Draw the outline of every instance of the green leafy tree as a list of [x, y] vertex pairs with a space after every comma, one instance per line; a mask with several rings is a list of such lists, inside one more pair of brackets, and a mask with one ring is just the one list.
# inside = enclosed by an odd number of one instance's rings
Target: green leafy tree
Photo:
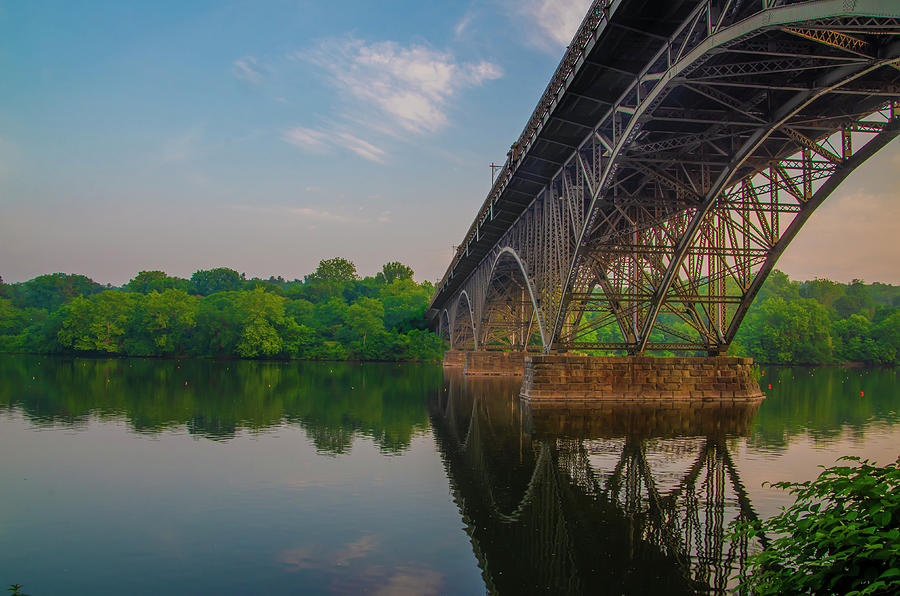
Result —
[[884, 595], [900, 593], [900, 460], [882, 467], [857, 457], [842, 458], [851, 464], [827, 468], [815, 480], [806, 482], [779, 482], [772, 486], [787, 490], [795, 496], [795, 503], [771, 519], [737, 526], [736, 532], [750, 538], [763, 534], [777, 537], [761, 551], [750, 556], [742, 589], [757, 595]]
[[0, 298], [0, 336], [7, 335], [16, 335], [22, 332], [28, 323], [29, 314], [26, 309], [17, 308], [10, 299]]
[[260, 287], [253, 290], [239, 293], [236, 300], [237, 316], [241, 320], [242, 328], [239, 342], [236, 347], [237, 354], [243, 357], [268, 357], [280, 355], [284, 352], [284, 342], [277, 328], [282, 327], [289, 321], [296, 327], [297, 322], [290, 318], [286, 319], [284, 311], [284, 298], [267, 292]]
[[84, 352], [122, 354], [124, 350], [125, 335], [135, 307], [140, 300], [140, 294], [111, 291], [106, 291], [88, 298], [76, 297], [63, 308], [62, 327], [58, 333], [59, 343], [65, 348]]
[[161, 293], [153, 291], [146, 295], [136, 307], [125, 345], [127, 353], [134, 355], [174, 355], [187, 353], [190, 347], [191, 335], [196, 325], [196, 316], [201, 299], [182, 290], [168, 289]]
[[379, 301], [374, 299], [362, 297], [356, 302], [348, 307], [344, 315], [344, 323], [337, 338], [346, 346], [349, 346], [358, 356], [365, 357], [367, 352], [366, 347], [368, 337], [384, 332], [384, 305]]
[[384, 306], [384, 321], [385, 327], [405, 333], [413, 329], [427, 329], [429, 322], [424, 315], [431, 293], [429, 289], [416, 283], [410, 279], [398, 279], [380, 288], [379, 298]]
[[835, 322], [832, 326], [832, 334], [835, 346], [835, 354], [840, 360], [847, 361], [870, 362], [868, 363], [883, 362], [891, 356], [882, 350], [879, 344], [872, 335], [872, 325], [866, 317], [860, 314], [854, 314], [846, 319]]
[[355, 265], [347, 259], [336, 257], [336, 258], [321, 260], [315, 272], [305, 276], [305, 281], [302, 287], [296, 290], [292, 289], [290, 294], [318, 303], [334, 297], [340, 297], [354, 299], [356, 294], [355, 287], [358, 281], [358, 277]]
[[157, 270], [151, 271], [141, 271], [122, 288], [128, 291], [147, 294], [153, 291], [160, 292], [170, 289], [176, 289], [186, 291], [191, 290], [191, 283], [186, 279], [174, 277], [169, 277], [165, 272]]
[[875, 325], [872, 331], [872, 336], [879, 346], [880, 353], [883, 357], [882, 363], [889, 364], [900, 364], [900, 312], [895, 312]]
[[342, 287], [341, 295], [345, 301], [349, 304], [354, 302], [361, 297], [377, 298], [384, 283], [373, 277], [367, 277], [347, 284]]
[[863, 314], [866, 318], [871, 319], [874, 313], [876, 305], [874, 300], [868, 294], [867, 286], [860, 279], [855, 279], [846, 289], [845, 295], [834, 301], [833, 306], [838, 318], [844, 319], [854, 314]]
[[243, 276], [236, 271], [229, 268], [221, 267], [209, 270], [199, 270], [194, 273], [190, 280], [192, 292], [203, 296], [207, 296], [217, 292], [230, 291], [235, 291], [241, 289], [243, 282]]
[[73, 298], [88, 296], [102, 291], [104, 287], [85, 276], [60, 273], [42, 275], [20, 284], [19, 290], [16, 294], [18, 305], [35, 308], [40, 308], [52, 311], [56, 309]]
[[196, 327], [192, 343], [192, 354], [202, 356], [233, 356], [236, 352], [236, 347], [242, 332], [242, 327], [235, 304], [237, 297], [237, 292], [221, 292], [204, 297], [197, 306]]
[[259, 288], [264, 291], [276, 294], [281, 296], [285, 294], [282, 286], [277, 283], [273, 283], [269, 280], [263, 280], [256, 278], [244, 282], [243, 289], [248, 290], [253, 290]]
[[309, 326], [313, 326], [314, 313], [315, 307], [313, 303], [304, 299], [288, 300], [285, 304], [285, 314], [294, 318], [299, 324], [303, 324]]
[[779, 270], [773, 270], [769, 275], [760, 290], [756, 299], [758, 303], [765, 302], [771, 298], [779, 297], [785, 300], [792, 300], [800, 297], [800, 285], [791, 281], [787, 274]]
[[0, 298], [0, 351], [10, 352], [25, 351], [22, 340], [27, 329], [38, 324], [46, 319], [46, 311], [42, 309], [26, 308], [17, 308], [11, 299]]
[[805, 298], [812, 298], [827, 308], [832, 309], [836, 300], [846, 295], [846, 289], [843, 285], [827, 279], [816, 279], [802, 284], [799, 291], [800, 295]]
[[826, 309], [814, 300], [798, 298], [788, 301], [780, 297], [774, 297], [762, 302], [759, 307], [750, 311], [741, 328], [738, 339], [750, 355], [759, 361], [779, 363], [818, 363], [830, 361], [832, 356], [832, 341], [829, 330], [830, 324]]
[[337, 332], [344, 325], [346, 312], [349, 306], [340, 298], [336, 297], [332, 297], [327, 300], [314, 305], [311, 322], [313, 327], [323, 335], [325, 339], [334, 339]]
[[441, 361], [444, 349], [443, 340], [437, 335], [426, 330], [411, 329], [407, 334], [399, 337], [405, 342], [403, 346], [405, 349], [403, 355], [407, 360], [422, 361]]
[[412, 280], [414, 274], [413, 269], [397, 261], [393, 261], [383, 265], [382, 270], [376, 277], [383, 283], [390, 284], [397, 280]]
[[355, 264], [348, 260], [340, 257], [336, 257], [329, 259], [321, 260], [315, 272], [305, 277], [307, 281], [314, 281], [340, 285], [349, 283], [358, 279], [358, 276]]

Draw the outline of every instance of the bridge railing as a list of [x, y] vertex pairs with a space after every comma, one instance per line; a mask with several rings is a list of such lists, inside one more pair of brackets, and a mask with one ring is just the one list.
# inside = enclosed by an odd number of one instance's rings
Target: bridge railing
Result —
[[[514, 146], [523, 149], [530, 146], [546, 116], [551, 110], [561, 91], [565, 88], [568, 77], [575, 71], [578, 60], [584, 56], [588, 44], [602, 24], [608, 20], [611, 7], [618, 0], [594, 0], [566, 52], [554, 73], [524, 129]], [[514, 172], [516, 165], [524, 159], [524, 154], [515, 159], [513, 155], [508, 158], [496, 179], [471, 226], [467, 231], [463, 241], [458, 247], [449, 267], [435, 288], [431, 301], [433, 303], [451, 277], [456, 265], [467, 252], [467, 247], [477, 235], [477, 229], [491, 214], [493, 205], [499, 197]]]

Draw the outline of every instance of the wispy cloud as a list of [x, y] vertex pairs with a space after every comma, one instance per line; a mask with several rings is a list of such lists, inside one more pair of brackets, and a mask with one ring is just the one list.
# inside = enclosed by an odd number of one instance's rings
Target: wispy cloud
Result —
[[384, 163], [385, 151], [378, 147], [354, 135], [347, 132], [338, 131], [334, 133], [334, 142], [339, 145], [347, 149], [368, 160], [380, 163]]
[[373, 222], [382, 223], [387, 223], [391, 221], [391, 211], [383, 211], [377, 214], [363, 213], [351, 215], [330, 209], [305, 206], [299, 207], [283, 205], [237, 204], [229, 206], [233, 209], [246, 212], [274, 216], [281, 220], [288, 218], [295, 218], [306, 222], [323, 223], [356, 224], [362, 224], [369, 225]]
[[539, 36], [530, 38], [549, 51], [557, 52], [569, 44], [586, 14], [591, 4], [591, 0], [526, 0], [522, 2], [516, 2], [510, 6], [529, 21], [531, 26]]
[[232, 71], [234, 77], [239, 80], [255, 86], [260, 84], [264, 77], [265, 69], [258, 61], [255, 57], [249, 56], [245, 56], [234, 61]]
[[462, 18], [459, 20], [454, 28], [454, 34], [456, 39], [460, 39], [465, 33], [469, 28], [474, 18], [474, 14], [472, 10], [468, 9], [464, 14]]
[[284, 131], [282, 138], [286, 142], [314, 153], [323, 153], [335, 148], [342, 148], [350, 151], [370, 161], [378, 163], [385, 163], [386, 152], [379, 147], [337, 126], [330, 125], [315, 129], [299, 126]]
[[322, 131], [298, 126], [285, 131], [283, 135], [283, 140], [289, 143], [308, 150], [317, 151], [325, 150], [328, 146], [328, 136]]
[[351, 37], [325, 41], [312, 51], [301, 55], [324, 69], [330, 82], [336, 89], [343, 100], [353, 103], [356, 109], [373, 110], [407, 132], [418, 134], [440, 130], [448, 124], [446, 109], [449, 101], [462, 90], [502, 76], [500, 67], [490, 62], [459, 63], [450, 52], [436, 50], [424, 45], [403, 46], [391, 41], [368, 43]]
[[[448, 105], [464, 89], [478, 86], [503, 75], [500, 67], [488, 61], [460, 62], [450, 51], [441, 51], [422, 44], [403, 45], [392, 41], [370, 43], [353, 37], [324, 40], [311, 50], [295, 53], [292, 57], [310, 62], [320, 68], [337, 95], [338, 113], [334, 114], [340, 124], [312, 129], [300, 126], [284, 133], [285, 141], [312, 150], [320, 150], [326, 145], [342, 147], [368, 160], [383, 163], [387, 156], [384, 149], [361, 137], [358, 129], [365, 128], [373, 133], [398, 137], [411, 134], [422, 135], [440, 131], [449, 125]], [[351, 124], [354, 132], [348, 132]]]

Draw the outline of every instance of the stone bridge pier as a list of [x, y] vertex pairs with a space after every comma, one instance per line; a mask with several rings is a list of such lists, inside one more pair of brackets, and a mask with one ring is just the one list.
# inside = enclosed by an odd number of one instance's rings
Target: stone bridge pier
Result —
[[559, 404], [574, 405], [590, 405], [602, 402], [695, 401], [742, 402], [761, 400], [764, 396], [752, 367], [752, 359], [720, 356], [692, 357], [658, 357], [636, 356], [603, 357], [571, 354], [541, 355], [522, 352], [448, 350], [444, 357], [444, 368], [461, 369], [466, 376], [522, 376], [520, 396], [534, 406]]
[[570, 404], [615, 401], [699, 401], [734, 402], [759, 400], [764, 398], [752, 367], [752, 359], [716, 356], [700, 357], [648, 357], [644, 356], [602, 357], [575, 355], [527, 356], [520, 396], [533, 404]]

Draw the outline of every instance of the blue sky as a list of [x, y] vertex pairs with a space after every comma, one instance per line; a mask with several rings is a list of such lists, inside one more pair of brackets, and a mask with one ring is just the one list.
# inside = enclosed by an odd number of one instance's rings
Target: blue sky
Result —
[[[490, 161], [502, 161], [511, 142], [517, 138], [586, 10], [588, 1], [498, 0], [459, 2], [257, 1], [253, 2], [0, 2], [0, 274], [8, 282], [56, 271], [84, 273], [101, 282], [122, 283], [144, 268], [187, 277], [196, 269], [227, 265], [253, 276], [303, 277], [322, 259], [340, 255], [354, 260], [362, 274], [373, 274], [385, 261], [400, 260], [413, 266], [419, 279], [439, 279], [490, 186]], [[900, 250], [892, 232], [873, 234], [872, 226], [896, 226], [899, 152], [893, 145], [855, 175], [817, 213], [782, 259], [782, 268], [797, 277], [824, 276], [900, 282]]]

